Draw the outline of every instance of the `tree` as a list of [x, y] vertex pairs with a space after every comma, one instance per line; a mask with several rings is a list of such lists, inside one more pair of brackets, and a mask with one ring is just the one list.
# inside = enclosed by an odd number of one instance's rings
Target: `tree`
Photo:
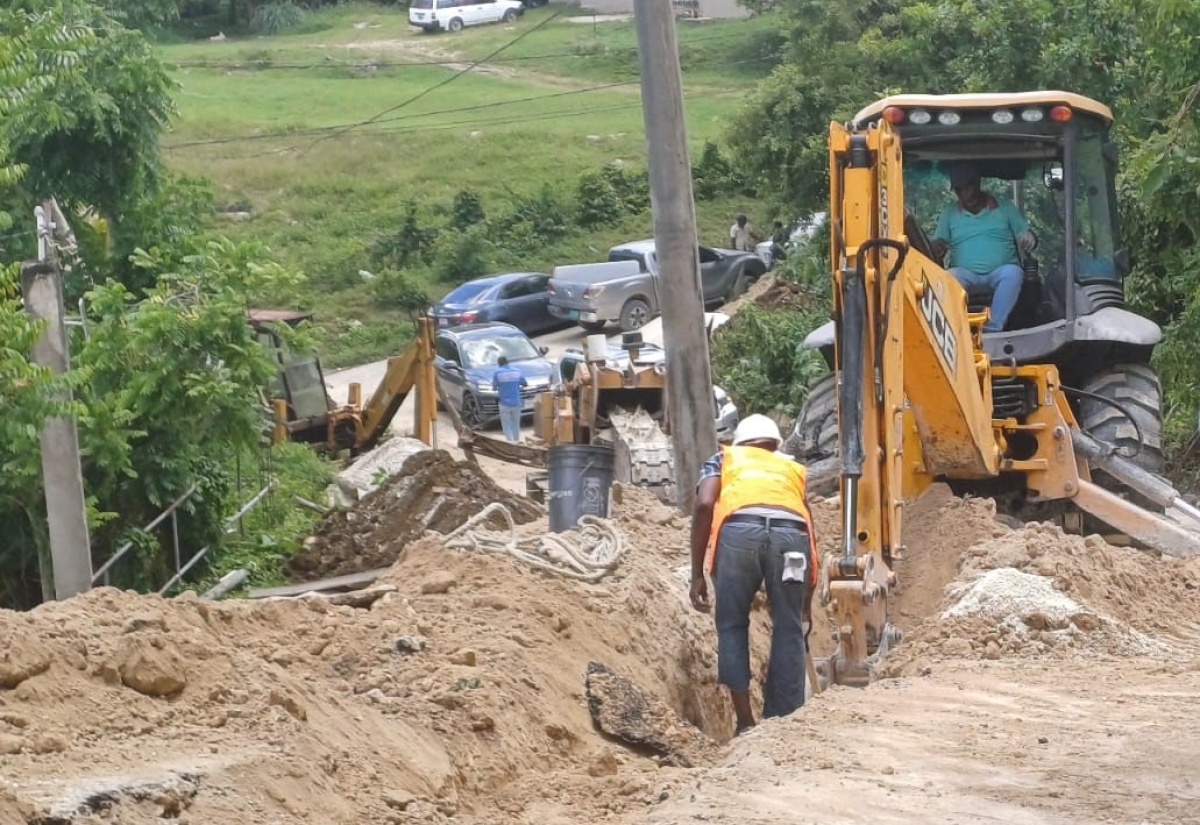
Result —
[[[70, 413], [78, 418], [93, 547], [101, 563], [128, 536], [147, 552], [133, 556], [121, 576], [125, 584], [161, 583], [165, 557], [154, 541], [136, 531], [193, 484], [198, 489], [180, 513], [180, 537], [193, 549], [216, 539], [231, 508], [231, 483], [240, 453], [258, 448], [264, 430], [260, 390], [274, 378], [276, 366], [247, 323], [246, 310], [255, 300], [285, 292], [299, 277], [271, 262], [269, 250], [256, 245], [196, 240], [203, 216], [212, 212], [207, 185], [163, 175], [157, 139], [172, 110], [166, 73], [143, 37], [83, 0], [20, 0], [0, 10], [0, 227], [12, 228], [15, 216], [32, 216], [33, 202], [55, 195], [77, 229], [83, 260], [79, 267], [97, 286], [78, 284], [88, 295], [87, 335], [72, 338], [73, 372], [61, 378], [29, 363], [31, 350], [41, 331], [23, 311], [14, 267], [0, 271], [0, 532], [0, 605], [23, 607], [37, 603], [48, 548], [38, 433], [47, 416]], [[9, 263], [33, 250], [28, 243], [0, 248]], [[77, 401], [65, 406], [55, 394], [70, 386]]]
[[[256, 298], [291, 287], [300, 277], [270, 262], [268, 251], [259, 246], [220, 241], [137, 252], [134, 265], [147, 271], [156, 286], [141, 298], [115, 279], [89, 292], [88, 337], [74, 340], [72, 383], [76, 394], [85, 487], [88, 492], [93, 543], [99, 564], [138, 526], [146, 523], [195, 483], [199, 488], [182, 512], [180, 527], [185, 546], [197, 548], [217, 538], [230, 508], [231, 469], [237, 454], [260, 445], [264, 421], [260, 392], [275, 376], [276, 365], [247, 322], [246, 311]], [[36, 602], [32, 588], [45, 517], [36, 428], [56, 408], [47, 397], [62, 381], [27, 363], [36, 332], [11, 292], [0, 304], [0, 331], [7, 342], [0, 352], [0, 375], [13, 376], [20, 392], [6, 391], [0, 404], [5, 413], [0, 432], [6, 437], [0, 493], [0, 528], [7, 537], [0, 555], [0, 599], [23, 606]], [[126, 583], [160, 583], [162, 555], [154, 551], [130, 569]]]
[[156, 214], [171, 187], [164, 181], [158, 138], [175, 111], [171, 96], [174, 84], [146, 38], [97, 6], [82, 0], [17, 0], [0, 11], [0, 162], [23, 173], [0, 174], [0, 212], [24, 217], [32, 214], [32, 205], [52, 195], [68, 214], [102, 219], [112, 254], [100, 275], [134, 276], [126, 261], [134, 248], [160, 240], [146, 237], [145, 230], [159, 221]]
[[834, 4], [810, 0], [779, 0], [789, 33], [785, 60], [760, 87], [730, 128], [729, 139], [745, 172], [762, 189], [794, 211], [823, 209], [828, 197], [826, 136], [829, 122], [847, 120], [862, 106], [890, 92], [938, 93], [1063, 88], [1100, 99], [1118, 115], [1117, 139], [1124, 159], [1119, 184], [1125, 221], [1124, 241], [1136, 264], [1128, 294], [1135, 307], [1167, 327], [1167, 338], [1156, 355], [1177, 430], [1194, 431], [1200, 388], [1193, 365], [1200, 340], [1200, 222], [1192, 205], [1200, 195], [1200, 136], [1197, 79], [1200, 75], [1200, 6], [1185, 0], [1149, 3], [1144, 0], [1096, 0], [1087, 4], [1032, 0], [857, 0]]

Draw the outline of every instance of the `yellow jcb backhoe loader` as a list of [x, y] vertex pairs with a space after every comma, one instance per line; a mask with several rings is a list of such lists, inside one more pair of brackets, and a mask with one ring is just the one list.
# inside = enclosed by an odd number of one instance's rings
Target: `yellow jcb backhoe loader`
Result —
[[364, 406], [361, 384], [350, 384], [347, 404], [339, 405], [328, 395], [319, 359], [313, 354], [302, 354], [289, 349], [275, 325], [295, 326], [312, 318], [311, 313], [268, 310], [250, 310], [249, 319], [263, 345], [275, 352], [280, 370], [270, 392], [274, 442], [294, 441], [312, 444], [320, 450], [331, 452], [347, 451], [353, 456], [372, 449], [386, 432], [399, 409], [410, 393], [415, 393], [414, 432], [419, 440], [431, 445], [437, 410], [437, 387], [433, 359], [433, 328], [425, 316], [418, 318], [416, 335], [404, 352], [388, 359], [385, 376]]
[[[1123, 255], [1116, 247], [1115, 156], [1108, 136], [1112, 113], [1099, 102], [1064, 92], [890, 97], [865, 108], [848, 124], [833, 123], [830, 130], [831, 252], [835, 309], [833, 324], [808, 338], [825, 353], [835, 374], [801, 414], [799, 459], [811, 462], [823, 440], [827, 458], [837, 462], [843, 520], [841, 550], [824, 561], [818, 599], [832, 605], [840, 627], [838, 652], [818, 667], [832, 683], [865, 685], [875, 664], [901, 637], [888, 620], [888, 599], [904, 549], [903, 506], [936, 480], [998, 498], [1026, 518], [1062, 514], [1069, 526], [1087, 514], [1161, 553], [1185, 556], [1200, 553], [1200, 537], [1149, 507], [1200, 523], [1200, 515], [1161, 477], [1159, 384], [1147, 361], [1161, 331], [1123, 307]], [[945, 163], [973, 161], [996, 196], [1007, 194], [1026, 212], [1040, 240], [1035, 258], [1025, 260], [1023, 296], [1006, 330], [984, 334], [990, 296], [970, 295], [938, 261], [922, 229], [952, 198], [946, 184]], [[1137, 496], [1144, 508], [1118, 494]]]

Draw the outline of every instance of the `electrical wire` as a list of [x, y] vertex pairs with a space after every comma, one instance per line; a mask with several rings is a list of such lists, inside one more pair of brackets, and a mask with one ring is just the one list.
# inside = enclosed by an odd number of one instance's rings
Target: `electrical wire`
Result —
[[1118, 402], [1095, 393], [1065, 385], [1060, 385], [1065, 392], [1069, 394], [1087, 398], [1100, 402], [1118, 410], [1134, 427], [1137, 440], [1137, 445], [1133, 452], [1128, 454], [1121, 453], [1119, 445], [1111, 444], [1115, 452], [1123, 458], [1131, 459], [1140, 454], [1144, 441], [1143, 433], [1138, 423], [1126, 407]]
[[[322, 61], [303, 63], [285, 63], [250, 60], [224, 63], [204, 60], [181, 61], [170, 64], [173, 68], [228, 70], [248, 69], [257, 70], [296, 70], [342, 68], [353, 68], [368, 62], [373, 66], [392, 67], [460, 65], [468, 61], [464, 58], [421, 61], [386, 61], [372, 60], [365, 55], [361, 60], [338, 62]], [[594, 55], [573, 51], [496, 58], [491, 56], [481, 59], [491, 63], [517, 62], [567, 58], [594, 58]], [[743, 32], [734, 32], [679, 41], [682, 48], [695, 44], [744, 37]], [[625, 53], [636, 55], [637, 44], [613, 47], [612, 53], [616, 54]], [[514, 40], [492, 54], [494, 55], [518, 41]], [[542, 26], [550, 20], [540, 22], [537, 26]], [[564, 12], [554, 14], [550, 19]]]
[[[605, 84], [577, 89], [491, 102], [395, 116], [369, 121], [373, 124], [393, 123], [398, 121], [422, 118], [429, 118], [441, 115], [486, 109], [515, 104], [535, 102], [605, 90], [638, 84], [636, 80]], [[279, 131], [254, 135], [231, 136], [170, 144], [164, 147], [169, 150], [278, 138], [290, 138], [319, 135], [332, 131], [367, 124], [366, 120], [350, 123], [299, 130]]]
[[[412, 124], [389, 128], [379, 128], [368, 133], [374, 135], [415, 134], [461, 128], [476, 127], [480, 128], [580, 116], [642, 107], [641, 100], [637, 100], [627, 103], [529, 114], [511, 115], [487, 119], [468, 119], [429, 124]], [[223, 155], [218, 159], [226, 162], [245, 160], [278, 155], [297, 151], [294, 147], [285, 146], [258, 152], [236, 155]], [[717, 97], [738, 92], [737, 88], [689, 95], [688, 100]], [[426, 117], [426, 114], [413, 117]]]
[[[428, 118], [444, 114], [536, 101], [639, 84], [639, 80], [624, 81], [524, 98], [404, 115], [393, 119], [384, 116], [403, 108], [486, 62], [496, 62], [492, 58], [566, 11], [561, 10], [492, 52], [439, 82], [365, 120], [302, 130], [280, 130], [249, 135], [225, 136], [164, 145], [165, 150], [172, 151], [182, 149], [242, 142], [252, 142], [282, 138], [292, 138], [317, 135], [318, 139], [300, 153], [306, 153], [322, 140], [365, 126], [411, 118]], [[719, 61], [726, 66], [760, 63], [777, 59], [777, 55], [767, 54], [735, 61]], [[272, 150], [239, 157], [250, 158], [275, 154], [289, 149]], [[463, 60], [447, 61], [439, 65], [461, 65]], [[734, 35], [722, 35], [704, 39], [723, 39]], [[398, 63], [394, 65], [430, 65], [434, 64]], [[328, 64], [321, 68], [331, 68]], [[354, 64], [342, 64], [348, 67]]]
[[482, 58], [475, 61], [461, 70], [413, 95], [398, 104], [384, 109], [366, 120], [351, 124], [322, 136], [313, 141], [301, 154], [305, 154], [322, 141], [363, 126], [371, 125], [387, 115], [404, 108], [431, 93], [451, 83], [544, 27], [566, 12], [566, 7], [555, 12], [519, 34]]
[[[630, 80], [540, 95], [409, 114], [374, 120], [372, 125], [391, 123], [404, 120], [427, 119], [443, 115], [547, 100], [636, 85], [640, 84], [640, 80]], [[226, 136], [167, 144], [163, 148], [168, 151], [275, 139], [311, 136], [344, 129], [344, 124], [298, 130], [282, 130], [251, 135]], [[729, 88], [686, 95], [686, 99], [708, 98], [737, 93], [739, 89]], [[241, 159], [259, 157], [291, 150], [285, 147], [252, 154], [232, 157], [226, 159]], [[558, 113], [564, 115], [583, 114], [637, 105], [638, 103], [618, 106]], [[552, 113], [546, 116], [532, 115], [512, 119], [518, 121], [522, 119], [537, 120], [558, 116]], [[738, 61], [724, 65], [758, 62], [772, 58], [768, 56]], [[412, 131], [439, 130], [444, 126], [437, 124], [417, 128]], [[457, 125], [471, 125], [472, 121], [457, 121]], [[490, 125], [493, 121], [479, 121], [477, 125]], [[388, 132], [409, 130], [379, 130]], [[359, 122], [350, 125], [364, 125]], [[499, 122], [514, 122], [507, 120]]]

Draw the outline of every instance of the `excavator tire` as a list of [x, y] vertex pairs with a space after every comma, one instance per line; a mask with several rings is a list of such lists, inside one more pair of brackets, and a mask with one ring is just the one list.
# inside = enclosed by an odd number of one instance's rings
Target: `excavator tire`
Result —
[[837, 389], [837, 375], [830, 373], [812, 386], [802, 408], [792, 433], [784, 442], [783, 451], [787, 452], [803, 463], [810, 464], [837, 456], [838, 452]]
[[[1143, 469], [1161, 475], [1167, 466], [1162, 443], [1163, 422], [1161, 385], [1154, 369], [1147, 364], [1129, 363], [1115, 365], [1093, 376], [1081, 389], [1119, 405], [1137, 422], [1136, 428], [1120, 409], [1096, 399], [1081, 395], [1078, 402], [1079, 424], [1082, 430], [1100, 441], [1116, 446], [1118, 453]], [[1105, 475], [1095, 481], [1111, 489], [1119, 489], [1121, 485]], [[1142, 440], [1138, 440], [1139, 428]]]

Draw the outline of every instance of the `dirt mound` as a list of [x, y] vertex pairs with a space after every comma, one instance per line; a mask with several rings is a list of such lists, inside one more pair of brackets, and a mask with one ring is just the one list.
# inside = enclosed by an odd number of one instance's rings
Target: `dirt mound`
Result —
[[[1009, 656], [1031, 657], [1084, 652], [1090, 655], [1167, 655], [1197, 630], [1191, 606], [1200, 587], [1200, 562], [1160, 558], [1134, 549], [1114, 547], [1100, 537], [1067, 535], [1051, 524], [1031, 524], [1014, 530], [996, 523], [991, 536], [979, 538], [958, 551], [957, 569], [951, 570], [952, 554], [942, 555], [942, 562], [909, 560], [917, 576], [932, 572], [918, 608], [900, 599], [906, 639], [885, 665], [889, 675], [919, 673], [929, 660], [949, 658], [997, 659]], [[934, 598], [937, 587], [944, 588], [939, 598]]]
[[[657, 800], [685, 749], [691, 759], [709, 751], [694, 744], [729, 739], [732, 716], [715, 678], [715, 641], [711, 617], [692, 612], [678, 570], [687, 564], [687, 524], [641, 490], [621, 489], [615, 518], [629, 548], [615, 573], [593, 585], [540, 572], [502, 554], [449, 550], [433, 535], [415, 540], [383, 582], [394, 589], [363, 610], [318, 599], [207, 603], [188, 594], [169, 600], [104, 589], [24, 614], [0, 612], [0, 786], [51, 822], [118, 821], [130, 825], [180, 818], [192, 822], [478, 822], [543, 821], [538, 812], [571, 801], [573, 821], [591, 821]], [[670, 743], [674, 756], [636, 750], [598, 733], [589, 708], [585, 678], [591, 662], [601, 665], [631, 689], [607, 694], [615, 717], [653, 722], [639, 737]], [[767, 646], [763, 622], [755, 620], [755, 666], [761, 671]], [[0, 794], [0, 823], [16, 804]], [[519, 528], [532, 533], [546, 528], [542, 518]], [[385, 509], [374, 534], [386, 541]], [[622, 711], [622, 696], [638, 699]]]
[[[935, 485], [905, 509], [906, 550], [893, 566], [899, 580], [889, 603], [891, 621], [904, 631], [904, 640], [885, 661], [880, 672], [882, 676], [911, 675], [925, 671], [931, 661], [953, 659], [992, 660], [1013, 656], [1023, 658], [1075, 654], [1168, 656], [1183, 651], [1200, 630], [1191, 607], [1200, 588], [1200, 560], [1161, 559], [1134, 549], [1111, 546], [1099, 536], [1072, 536], [1049, 524], [1031, 524], [1015, 529], [997, 519], [994, 503], [988, 499], [957, 498], [945, 485]], [[840, 516], [836, 498], [813, 502], [822, 556], [840, 551]], [[815, 607], [815, 626], [810, 642], [815, 655], [824, 656], [836, 651], [836, 623], [831, 613]]]
[[0, 786], [0, 825], [25, 825], [33, 815], [32, 809], [20, 802], [15, 795]]
[[475, 465], [465, 461], [456, 461], [444, 450], [427, 450], [408, 457], [397, 475], [362, 499], [354, 509], [335, 512], [321, 523], [306, 548], [289, 562], [287, 572], [294, 581], [306, 581], [387, 567], [396, 562], [406, 547], [430, 530], [445, 534], [458, 527], [488, 503], [499, 502], [507, 506], [517, 523], [530, 522], [542, 513], [542, 508], [526, 498], [501, 489]]

